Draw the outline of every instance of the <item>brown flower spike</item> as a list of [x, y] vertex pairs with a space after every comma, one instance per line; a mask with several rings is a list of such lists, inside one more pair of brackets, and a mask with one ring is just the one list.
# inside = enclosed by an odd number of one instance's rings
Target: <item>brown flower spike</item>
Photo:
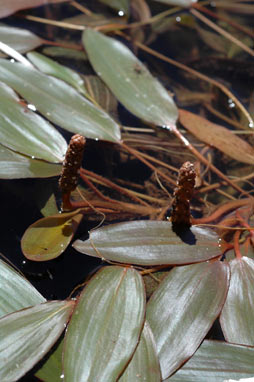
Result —
[[171, 218], [173, 229], [176, 231], [183, 229], [189, 228], [191, 225], [190, 200], [192, 197], [194, 190], [196, 174], [194, 169], [194, 165], [190, 162], [185, 162], [181, 167], [179, 171], [178, 177], [177, 186], [174, 191], [174, 195], [172, 205], [172, 213]]
[[63, 205], [63, 209], [69, 209], [71, 206], [69, 199], [71, 191], [74, 191], [77, 185], [79, 176], [79, 170], [81, 166], [83, 155], [85, 143], [86, 141], [84, 137], [78, 134], [76, 134], [71, 138], [65, 157], [63, 164], [62, 170], [59, 181], [59, 186], [62, 192]]

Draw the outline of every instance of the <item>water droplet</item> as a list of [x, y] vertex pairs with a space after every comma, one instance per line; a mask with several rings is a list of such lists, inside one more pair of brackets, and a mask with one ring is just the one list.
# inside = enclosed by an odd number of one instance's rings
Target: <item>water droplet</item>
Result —
[[37, 110], [35, 106], [36, 105], [31, 104], [27, 104], [27, 108], [33, 111], [36, 111]]
[[13, 58], [11, 59], [10, 60], [11, 63], [15, 63], [15, 61]]
[[22, 264], [26, 264], [26, 260], [24, 260], [23, 259]]
[[61, 374], [60, 377], [60, 379], [64, 379], [64, 374]]
[[124, 11], [122, 10], [121, 9], [118, 13], [119, 16], [122, 17], [125, 15]]
[[254, 123], [252, 122], [250, 122], [249, 125], [250, 128], [253, 128], [254, 127]]
[[176, 22], [181, 22], [181, 17], [179, 16], [176, 17]]
[[35, 156], [31, 156], [31, 159], [35, 159]]
[[51, 116], [51, 113], [50, 112], [46, 112], [47, 117], [48, 116]]

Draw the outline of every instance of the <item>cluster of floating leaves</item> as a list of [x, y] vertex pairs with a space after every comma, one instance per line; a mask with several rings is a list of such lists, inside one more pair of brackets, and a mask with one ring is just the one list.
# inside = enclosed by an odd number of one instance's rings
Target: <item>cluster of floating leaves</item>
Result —
[[[54, 352], [37, 372], [37, 377], [45, 381], [107, 381], [132, 382], [141, 380], [154, 382], [187, 380], [223, 381], [227, 378], [245, 378], [254, 376], [253, 360], [254, 262], [250, 257], [237, 255], [232, 261], [222, 261], [223, 250], [219, 237], [213, 230], [195, 225], [175, 234], [169, 221], [140, 220], [107, 225], [91, 231], [88, 240], [76, 240], [72, 246], [80, 252], [114, 264], [104, 267], [91, 278], [76, 300], [47, 301], [25, 279], [4, 263], [0, 261], [0, 378], [6, 382], [17, 381], [41, 359], [59, 339], [68, 323], [68, 331]], [[138, 151], [126, 145], [125, 138], [120, 122], [107, 111], [116, 106], [116, 100], [112, 102], [111, 93], [131, 113], [154, 129], [162, 126], [168, 137], [176, 137], [182, 145], [182, 149], [196, 156], [199, 165], [207, 165], [207, 173], [211, 169], [236, 192], [248, 195], [247, 191], [224, 175], [195, 148], [195, 144], [211, 145], [232, 160], [249, 165], [254, 163], [253, 147], [246, 140], [235, 135], [233, 131], [194, 113], [178, 108], [170, 93], [124, 43], [99, 31], [79, 25], [82, 35], [82, 43], [90, 64], [99, 77], [91, 92], [92, 80], [44, 55], [30, 51], [47, 42], [30, 32], [0, 25], [1, 40], [10, 47], [8, 54], [18, 59], [16, 52], [23, 53], [28, 51], [27, 59], [14, 62], [6, 58], [0, 58], [0, 133], [1, 141], [0, 158], [1, 162], [0, 177], [4, 179], [35, 177], [51, 177], [60, 174], [67, 147], [66, 141], [54, 125], [87, 138], [110, 142], [144, 160]], [[45, 217], [29, 226], [22, 239], [22, 251], [29, 260], [44, 261], [57, 257], [67, 248], [84, 214], [84, 207]], [[147, 303], [143, 276], [153, 270], [173, 266], [158, 285]], [[253, 123], [250, 114], [232, 94], [229, 109], [239, 108], [241, 119], [234, 124], [247, 127]], [[226, 343], [204, 340], [214, 322], [219, 317]], [[4, 8], [0, 0], [0, 16], [5, 17], [19, 10], [35, 6], [35, 2], [22, 0], [19, 5], [10, 5]], [[191, 7], [197, 2], [189, 0], [159, 0], [170, 6]], [[128, 0], [123, 0], [114, 5], [120, 17], [129, 14]], [[110, 107], [105, 106], [95, 91], [102, 88], [110, 101]], [[143, 22], [149, 20], [149, 6], [142, 0], [140, 5], [147, 17]], [[212, 79], [210, 82], [230, 96], [231, 92]], [[203, 40], [211, 41], [211, 36], [196, 27]], [[137, 47], [145, 49], [143, 43], [133, 36], [133, 40]], [[112, 23], [107, 27], [114, 31], [116, 25]], [[87, 174], [83, 168], [81, 174], [83, 180]], [[100, 1], [107, 5], [113, 5], [107, 0]], [[147, 162], [158, 174], [162, 173]], [[182, 134], [179, 124], [186, 129]], [[36, 6], [45, 2], [37, 1]], [[166, 18], [164, 28], [168, 28]]]

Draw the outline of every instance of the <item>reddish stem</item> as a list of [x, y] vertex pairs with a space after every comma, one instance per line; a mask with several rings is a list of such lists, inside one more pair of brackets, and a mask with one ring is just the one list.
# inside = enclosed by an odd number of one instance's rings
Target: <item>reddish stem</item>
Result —
[[240, 251], [239, 241], [241, 233], [242, 232], [238, 230], [238, 231], [235, 232], [234, 237], [234, 249], [236, 257], [236, 258], [241, 259], [242, 257], [242, 255]]
[[224, 204], [213, 212], [212, 214], [206, 217], [200, 218], [192, 218], [192, 224], [203, 224], [212, 222], [217, 220], [223, 215], [230, 212], [230, 211], [238, 208], [242, 206], [247, 205], [252, 203], [252, 199], [248, 198], [244, 198], [246, 199], [242, 199], [228, 202], [229, 203]]
[[212, 17], [216, 19], [222, 20], [224, 21], [235, 28], [235, 29], [239, 30], [253, 38], [254, 36], [254, 34], [249, 30], [240, 25], [241, 24], [236, 23], [230, 19], [220, 14], [217, 14], [210, 10], [206, 8], [199, 4], [193, 4], [192, 6], [197, 9], [204, 13], [205, 13]]
[[81, 168], [80, 171], [80, 177], [82, 174], [90, 176], [105, 184], [111, 188], [114, 189], [120, 193], [127, 196], [134, 201], [144, 206], [149, 207], [149, 204], [142, 200], [136, 196], [131, 192], [129, 192], [125, 189], [121, 187], [107, 179], [99, 175], [85, 169]]

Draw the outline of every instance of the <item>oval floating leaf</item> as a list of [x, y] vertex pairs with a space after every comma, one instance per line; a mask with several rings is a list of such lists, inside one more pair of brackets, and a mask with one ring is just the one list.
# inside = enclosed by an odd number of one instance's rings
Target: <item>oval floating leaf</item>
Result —
[[73, 309], [74, 301], [53, 301], [42, 304], [13, 313], [0, 319], [0, 380], [6, 382], [11, 382], [16, 381], [21, 377], [37, 363], [55, 343], [64, 329], [67, 321]]
[[12, 63], [4, 59], [0, 59], [0, 80], [9, 85], [30, 103], [34, 105], [41, 114], [54, 123], [69, 131], [80, 134], [88, 138], [92, 138], [106, 140], [114, 142], [119, 142], [120, 138], [120, 129], [116, 122], [105, 112], [101, 109], [95, 106], [89, 101], [81, 95], [72, 87], [66, 83], [56, 78], [44, 74], [33, 68], [31, 68], [19, 63]]
[[159, 125], [174, 125], [178, 116], [177, 109], [172, 98], [158, 80], [153, 77], [145, 66], [135, 56], [127, 47], [115, 39], [106, 36], [94, 30], [87, 28], [83, 34], [83, 42], [92, 66], [118, 99], [131, 113], [148, 122]]
[[85, 52], [83, 51], [79, 51], [74, 49], [62, 47], [54, 46], [48, 46], [44, 48], [43, 47], [42, 53], [48, 56], [55, 57], [62, 57], [70, 59], [79, 60], [87, 60], [87, 56]]
[[153, 0], [162, 3], [169, 4], [167, 5], [172, 5], [180, 7], [191, 7], [192, 5], [198, 1], [199, 0]]
[[14, 152], [1, 145], [0, 146], [0, 178], [5, 179], [28, 178], [32, 178], [34, 177], [39, 178], [50, 177], [55, 176], [60, 174], [63, 165], [54, 164], [45, 162], [40, 160], [32, 159], [23, 155]]
[[27, 54], [28, 59], [42, 72], [53, 76], [62, 80], [69, 84], [78, 90], [81, 94], [86, 95], [87, 93], [83, 80], [79, 74], [73, 70], [65, 66], [60, 64], [53, 60], [37, 52], [31, 52]]
[[248, 257], [243, 257], [240, 259], [236, 258], [229, 262], [231, 273], [231, 277], [228, 295], [220, 316], [220, 321], [224, 336], [228, 342], [254, 346], [254, 332], [253, 328], [254, 316], [254, 260]]
[[[45, 4], [45, 0], [21, 0], [17, 1], [13, 0], [6, 2], [6, 0], [0, 0], [0, 17], [2, 18], [14, 13], [20, 10], [28, 8], [32, 8], [40, 6]], [[67, 0], [47, 0], [47, 3], [59, 3], [69, 1]]]
[[145, 322], [143, 330], [141, 334], [140, 341], [130, 362], [123, 374], [119, 380], [119, 382], [139, 382], [143, 381], [150, 382], [161, 382], [160, 367], [156, 352], [156, 348], [152, 332], [147, 322]]
[[110, 114], [110, 115], [115, 116], [117, 115], [117, 110], [118, 102], [114, 95], [112, 93], [102, 80], [97, 76], [91, 75], [85, 75], [87, 76], [83, 76], [87, 90], [91, 98], [95, 100], [104, 110]]
[[[23, 53], [36, 48], [42, 44], [43, 40], [28, 30], [24, 29], [1, 25], [0, 28], [0, 41], [4, 43], [21, 53]], [[0, 2], [0, 7], [1, 5], [1, 0]]]
[[254, 149], [246, 142], [235, 135], [229, 130], [219, 125], [213, 123], [202, 117], [185, 110], [179, 110], [179, 119], [182, 125], [190, 132], [203, 142], [207, 144], [215, 147], [227, 155], [236, 160], [244, 163], [253, 164], [254, 162]]
[[66, 248], [69, 244], [77, 228], [83, 217], [83, 214], [78, 210], [50, 216], [40, 219], [28, 227], [23, 236], [21, 241], [21, 245], [24, 256], [30, 260], [37, 261], [45, 261], [53, 259], [59, 256]]
[[165, 380], [165, 382], [225, 382], [232, 379], [241, 382], [243, 378], [252, 378], [247, 381], [252, 382], [254, 375], [253, 363], [254, 353], [254, 349], [249, 347], [230, 344], [220, 341], [213, 341], [205, 340], [200, 347], [188, 362], [181, 367], [173, 376]]
[[61, 134], [50, 124], [44, 119], [32, 111], [22, 104], [19, 98], [11, 88], [5, 84], [0, 82], [0, 96], [1, 100], [0, 107], [0, 138], [1, 144], [13, 150], [26, 155], [47, 161], [57, 163], [63, 161], [67, 147], [67, 143]]
[[116, 381], [128, 362], [138, 342], [139, 337], [143, 324], [145, 308], [145, 298], [144, 287], [141, 276], [135, 269], [112, 266], [113, 267], [105, 267], [94, 276], [82, 293], [80, 297], [71, 319], [66, 336], [64, 356], [64, 378], [65, 382], [81, 382]]
[[3, 261], [0, 259], [0, 317], [18, 310], [44, 302], [46, 302], [45, 298], [23, 277], [17, 272]]
[[36, 373], [36, 377], [37, 377], [44, 382], [63, 382], [62, 360], [63, 347], [64, 341], [62, 338], [61, 340], [57, 346], [57, 348], [53, 351], [40, 368]]
[[129, 13], [129, 0], [99, 0], [100, 2], [105, 4], [110, 7], [119, 11], [123, 11], [125, 15], [128, 15]]
[[168, 378], [172, 374], [189, 358], [192, 356], [202, 341], [220, 312], [225, 301], [229, 284], [230, 272], [227, 264], [220, 261], [214, 261], [173, 268], [160, 284], [149, 300], [147, 307], [147, 319], [151, 327], [155, 340], [159, 359], [161, 367], [162, 379]]
[[204, 261], [219, 255], [220, 251], [218, 237], [215, 232], [211, 230], [193, 226], [180, 237], [173, 232], [171, 227], [171, 223], [164, 221], [131, 221], [109, 225], [92, 231], [88, 240], [84, 241], [78, 240], [74, 242], [73, 247], [79, 252], [117, 262], [143, 265], [176, 264], [183, 264]]

